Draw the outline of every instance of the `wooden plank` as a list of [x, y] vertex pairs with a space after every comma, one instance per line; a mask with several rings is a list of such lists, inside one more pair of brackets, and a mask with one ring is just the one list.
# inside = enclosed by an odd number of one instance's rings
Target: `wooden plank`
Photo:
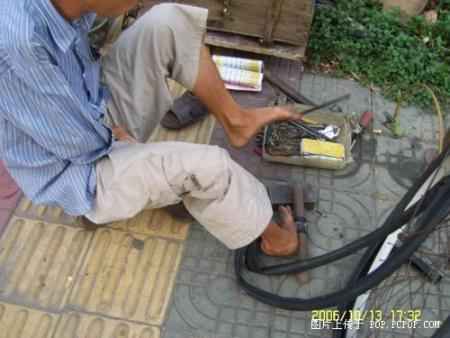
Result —
[[278, 24], [281, 18], [281, 12], [283, 0], [272, 0], [272, 4], [267, 11], [266, 16], [265, 27], [264, 31], [263, 44], [265, 45], [269, 45], [273, 43], [273, 35], [275, 28]]
[[[143, 0], [145, 10], [158, 3], [165, 2], [173, 2], [202, 7], [209, 9], [208, 25], [208, 29], [214, 31], [232, 33], [262, 39], [266, 30], [266, 19], [273, 5], [273, 0], [169, 0], [165, 1], [157, 0]], [[312, 23], [314, 12], [314, 4], [313, 0], [282, 0], [280, 16], [273, 28], [273, 40], [279, 42], [287, 43], [292, 45], [304, 47], [307, 43]]]
[[261, 45], [256, 38], [242, 36], [228, 33], [208, 31], [206, 36], [205, 43], [212, 46], [220, 47], [237, 50], [272, 56], [295, 61], [302, 61], [305, 57], [305, 52], [306, 48], [303, 46], [295, 46], [279, 43], [275, 43], [270, 47], [266, 47]]
[[[208, 28], [215, 31], [228, 32], [250, 36], [259, 38], [263, 38], [266, 30], [266, 19], [273, 5], [273, 0], [229, 0], [226, 6], [222, 4], [225, 1], [209, 0], [177, 0], [176, 2], [191, 4], [207, 8], [210, 10], [210, 19], [208, 23]], [[280, 18], [276, 24], [273, 31], [273, 41], [289, 43], [295, 45], [305, 45], [312, 22], [314, 8], [312, 0], [284, 0], [282, 6]]]

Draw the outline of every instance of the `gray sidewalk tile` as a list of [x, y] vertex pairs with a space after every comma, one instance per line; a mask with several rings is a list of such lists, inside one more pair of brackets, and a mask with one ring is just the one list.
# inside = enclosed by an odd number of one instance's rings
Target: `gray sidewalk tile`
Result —
[[[254, 154], [252, 145], [240, 150], [235, 150], [228, 146], [222, 130], [215, 129], [212, 142], [227, 148], [234, 159], [258, 177], [311, 183], [319, 189], [318, 211], [306, 214], [309, 221], [309, 254], [314, 256], [328, 252], [368, 233], [378, 227], [408, 188], [424, 168], [423, 154], [426, 149], [435, 147], [437, 142], [437, 126], [436, 117], [413, 107], [401, 107], [401, 123], [408, 135], [395, 140], [382, 125], [384, 111], [393, 112], [395, 104], [385, 101], [378, 93], [372, 93], [354, 81], [333, 79], [328, 77], [304, 73], [301, 85], [302, 94], [319, 103], [349, 92], [353, 95], [350, 100], [340, 105], [344, 112], [363, 112], [371, 109], [376, 115], [374, 128], [382, 128], [382, 135], [364, 134], [362, 145], [356, 145], [353, 153], [356, 161], [344, 170], [336, 172], [267, 163]], [[280, 310], [261, 304], [245, 294], [236, 284], [233, 267], [233, 254], [211, 236], [200, 225], [192, 226], [185, 248], [168, 317], [163, 332], [165, 338], [189, 337], [204, 338], [228, 337], [239, 338], [279, 338], [332, 337], [332, 330], [311, 330], [311, 313]], [[394, 307], [423, 307], [424, 318], [444, 318], [450, 311], [450, 297], [442, 297], [450, 291], [450, 281], [447, 277], [437, 288], [429, 284], [416, 272], [405, 266], [373, 292], [371, 300], [373, 306], [383, 307], [386, 314]], [[312, 271], [310, 283], [301, 285], [292, 277], [268, 277], [245, 273], [249, 280], [266, 289], [285, 296], [310, 297], [330, 293], [344, 286], [362, 251], [347, 258]], [[359, 337], [408, 337], [410, 332], [394, 329], [374, 331], [366, 330], [360, 332]], [[449, 246], [445, 239], [432, 239], [424, 247]], [[423, 331], [417, 330], [417, 336], [422, 337]], [[414, 304], [408, 304], [410, 298]], [[410, 296], [417, 289], [416, 295]]]

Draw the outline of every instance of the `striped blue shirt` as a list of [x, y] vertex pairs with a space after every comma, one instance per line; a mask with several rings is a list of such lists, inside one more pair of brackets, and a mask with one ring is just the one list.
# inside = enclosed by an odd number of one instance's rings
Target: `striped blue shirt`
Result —
[[112, 139], [111, 130], [102, 123], [105, 110], [107, 91], [100, 83], [100, 64], [93, 59], [90, 51], [87, 34], [95, 15], [87, 15], [74, 22], [67, 22], [53, 6], [50, 0], [0, 0], [0, 157], [5, 163], [10, 173], [24, 192], [34, 203], [61, 206], [69, 215], [83, 215], [92, 208], [96, 192], [95, 161], [111, 151]]

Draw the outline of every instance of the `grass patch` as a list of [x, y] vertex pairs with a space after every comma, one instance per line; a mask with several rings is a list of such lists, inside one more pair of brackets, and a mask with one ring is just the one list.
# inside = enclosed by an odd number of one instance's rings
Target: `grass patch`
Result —
[[376, 0], [336, 0], [335, 6], [319, 6], [316, 13], [308, 50], [310, 66], [317, 67], [331, 64], [336, 75], [354, 77], [364, 84], [379, 87], [386, 98], [428, 108], [432, 102], [432, 96], [422, 85], [430, 87], [442, 103], [447, 106], [450, 102], [450, 0], [442, 0], [438, 6], [438, 21], [434, 24], [429, 24], [421, 15], [407, 20], [403, 19], [398, 11], [385, 12]]

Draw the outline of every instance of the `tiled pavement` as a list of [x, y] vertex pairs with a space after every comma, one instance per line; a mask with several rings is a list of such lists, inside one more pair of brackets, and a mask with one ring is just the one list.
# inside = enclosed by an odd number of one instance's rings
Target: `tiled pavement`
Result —
[[[179, 224], [162, 211], [145, 211], [134, 219], [92, 231], [80, 227], [75, 220], [56, 209], [35, 206], [23, 198], [0, 241], [0, 338], [66, 338], [102, 337], [141, 338], [276, 338], [331, 337], [330, 330], [310, 330], [311, 314], [278, 310], [257, 302], [244, 294], [236, 285], [232, 264], [233, 254], [203, 230], [200, 225]], [[401, 118], [407, 137], [393, 140], [386, 131], [381, 135], [368, 134], [354, 152], [355, 162], [341, 172], [300, 168], [266, 163], [253, 153], [253, 145], [239, 151], [229, 149], [232, 157], [257, 176], [311, 183], [319, 187], [319, 213], [310, 213], [310, 255], [316, 255], [338, 247], [374, 229], [386, 213], [396, 202], [423, 166], [423, 151], [436, 143], [436, 122], [431, 114], [412, 108], [402, 109]], [[370, 303], [386, 310], [401, 307], [407, 309], [422, 308], [426, 318], [443, 320], [450, 312], [449, 292], [450, 282], [447, 276], [438, 286], [432, 286], [406, 267], [374, 292]], [[371, 110], [376, 113], [375, 128], [382, 129], [383, 110], [392, 111], [393, 105], [351, 81], [334, 79], [306, 74], [301, 83], [301, 92], [318, 103], [347, 92], [352, 92], [352, 99], [340, 107], [346, 112]], [[248, 275], [259, 285], [287, 296], [309, 297], [333, 291], [343, 284], [356, 260], [356, 256], [312, 271], [310, 283], [299, 285], [294, 278], [264, 278]], [[160, 129], [152, 139], [174, 139], [206, 143], [209, 139], [213, 121], [209, 119], [200, 125], [176, 135]], [[360, 337], [430, 337], [432, 331], [384, 330], [373, 331], [367, 329], [360, 331]], [[273, 101], [277, 92], [266, 85], [266, 95], [257, 99], [242, 94], [239, 100], [264, 105]], [[440, 233], [444, 238], [431, 238], [428, 247], [448, 251], [447, 235]], [[285, 68], [286, 75], [297, 87], [301, 68]], [[216, 128], [211, 142], [228, 148], [221, 129]], [[0, 211], [14, 209], [14, 203], [8, 198], [8, 208], [0, 206]], [[274, 61], [273, 68], [283, 67]]]
[[[370, 92], [353, 81], [336, 79], [306, 74], [301, 81], [301, 92], [317, 103], [348, 93], [352, 94], [351, 100], [340, 105], [343, 111], [360, 113], [370, 109], [376, 113], [374, 128], [384, 130], [382, 135], [367, 134], [352, 154], [356, 161], [341, 172], [301, 168], [264, 162], [254, 152], [254, 143], [242, 150], [236, 150], [229, 147], [222, 130], [217, 128], [211, 142], [226, 147], [233, 158], [258, 177], [311, 183], [319, 188], [319, 200], [318, 209], [323, 216], [311, 212], [308, 216], [310, 223], [310, 255], [317, 255], [339, 247], [376, 228], [388, 211], [392, 208], [424, 166], [423, 151], [436, 146], [436, 122], [431, 113], [412, 108], [403, 108], [401, 114], [401, 122], [407, 136], [401, 139], [393, 139], [382, 125], [384, 111], [393, 112], [394, 104], [385, 101], [379, 94]], [[311, 330], [311, 314], [290, 312], [271, 308], [255, 301], [243, 293], [236, 285], [234, 276], [232, 254], [205, 232], [201, 226], [194, 225], [191, 229], [177, 279], [172, 303], [166, 324], [165, 338], [183, 337], [286, 338], [315, 337], [332, 337], [332, 330]], [[386, 317], [394, 309], [423, 309], [423, 319], [444, 320], [450, 312], [445, 296], [438, 301], [436, 295], [444, 296], [450, 285], [448, 276], [436, 287], [428, 283], [411, 268], [403, 268], [387, 281], [394, 285], [381, 287], [374, 292], [368, 302], [372, 309], [381, 309]], [[328, 266], [312, 271], [310, 283], [301, 285], [293, 278], [267, 278], [250, 274], [250, 278], [258, 285], [286, 296], [309, 297], [328, 293], [343, 286], [358, 257], [354, 256]], [[431, 337], [433, 330], [370, 330], [366, 328], [360, 332], [360, 337]], [[449, 245], [446, 234], [439, 233], [446, 238], [433, 238], [430, 247], [446, 255]], [[265, 88], [269, 94], [258, 102], [262, 105], [273, 100], [271, 89]], [[296, 69], [291, 69], [287, 76], [292, 79], [296, 78]], [[438, 266], [446, 273], [446, 264]], [[238, 99], [249, 101], [244, 95]]]

